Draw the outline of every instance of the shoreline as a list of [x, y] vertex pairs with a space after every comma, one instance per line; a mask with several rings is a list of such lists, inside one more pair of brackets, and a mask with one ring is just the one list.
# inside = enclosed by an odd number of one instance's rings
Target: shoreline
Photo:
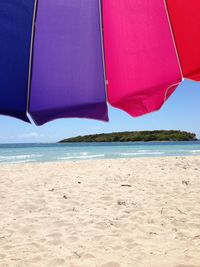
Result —
[[67, 162], [11, 164], [0, 164], [0, 217], [0, 266], [31, 266], [96, 267], [172, 267], [189, 266], [198, 267], [200, 260], [200, 156], [174, 157], [90, 160]]
[[136, 157], [108, 158], [103, 158], [79, 159], [73, 159], [61, 160], [34, 162], [9, 162], [3, 163], [5, 162], [0, 162], [0, 170], [3, 165], [11, 167], [13, 166], [24, 165], [49, 165], [64, 165], [73, 163], [74, 164], [85, 163], [89, 163], [91, 162], [95, 164], [97, 162], [104, 162], [109, 161], [107, 162], [123, 161], [129, 161], [140, 160], [138, 161], [145, 160], [152, 160], [171, 159], [176, 159], [174, 160], [180, 159], [197, 158], [199, 158], [200, 160], [200, 155], [194, 155], [179, 155], [175, 156], [173, 155], [169, 156], [171, 155], [164, 156], [166, 155], [160, 156], [144, 156]]
[[104, 142], [70, 142], [64, 142], [60, 141], [50, 142], [42, 142], [34, 143], [36, 142], [31, 143], [27, 142], [29, 143], [0, 143], [0, 146], [13, 145], [40, 145], [57, 144], [91, 144], [100, 144], [109, 143], [113, 144], [117, 143], [121, 144], [126, 143], [146, 143], [144, 144], [153, 143], [177, 143], [184, 142], [182, 143], [200, 142], [200, 139], [195, 139], [197, 140], [186, 140], [168, 141], [122, 141]]
[[153, 143], [175, 143], [184, 142], [182, 143], [199, 142], [200, 140], [200, 139], [195, 139], [197, 140], [184, 140], [180, 141], [182, 140], [170, 141], [171, 140], [167, 141], [116, 141], [108, 142], [110, 141], [106, 142], [107, 141], [103, 142], [96, 142], [98, 141], [90, 142], [92, 141], [88, 142], [65, 142], [59, 141], [54, 144], [91, 144], [95, 143], [100, 144], [109, 143], [113, 144], [117, 143], [121, 144], [126, 143], [146, 143], [144, 144]]

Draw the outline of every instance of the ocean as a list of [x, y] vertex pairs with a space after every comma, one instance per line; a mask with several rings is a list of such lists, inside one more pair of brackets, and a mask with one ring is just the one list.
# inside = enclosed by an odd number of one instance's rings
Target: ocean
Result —
[[40, 162], [72, 161], [82, 160], [105, 159], [130, 158], [153, 157], [178, 156], [195, 156], [200, 155], [200, 140], [195, 142], [153, 142], [145, 143], [147, 142], [130, 143], [132, 142], [124, 143], [82, 143], [60, 144], [56, 143], [46, 144], [4, 144], [0, 145], [0, 164], [5, 163], [17, 163]]

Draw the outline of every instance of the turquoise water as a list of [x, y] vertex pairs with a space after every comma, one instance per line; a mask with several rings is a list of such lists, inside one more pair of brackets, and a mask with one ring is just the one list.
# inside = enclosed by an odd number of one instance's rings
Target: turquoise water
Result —
[[168, 142], [162, 143], [158, 142], [142, 143], [144, 142], [136, 143], [85, 143], [63, 144], [14, 144], [0, 145], [0, 163], [15, 163], [38, 162], [48, 162], [78, 160], [103, 159], [129, 158], [152, 157], [177, 156], [189, 156], [200, 155], [200, 141], [196, 142]]

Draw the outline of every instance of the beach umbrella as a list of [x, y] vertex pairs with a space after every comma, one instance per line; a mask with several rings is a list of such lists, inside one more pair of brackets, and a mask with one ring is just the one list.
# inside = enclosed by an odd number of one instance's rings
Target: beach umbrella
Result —
[[[29, 0], [0, 0], [0, 114], [13, 116], [28, 122], [28, 113], [38, 126], [55, 119], [74, 117], [96, 119], [108, 122], [107, 102], [113, 106], [121, 109], [133, 116], [139, 116], [159, 109], [173, 92], [184, 77], [198, 80], [199, 63], [199, 26], [198, 13], [200, 4], [198, 0], [167, 0], [166, 4], [163, 0]], [[184, 16], [189, 19], [188, 25]]]

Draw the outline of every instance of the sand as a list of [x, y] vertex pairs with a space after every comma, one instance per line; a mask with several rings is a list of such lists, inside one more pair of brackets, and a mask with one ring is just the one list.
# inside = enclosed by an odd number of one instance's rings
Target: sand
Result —
[[139, 266], [156, 267], [200, 267], [200, 157], [173, 157], [171, 158], [137, 159], [109, 160], [31, 164], [0, 165], [0, 266], [38, 266], [93, 267], [135, 267]]

